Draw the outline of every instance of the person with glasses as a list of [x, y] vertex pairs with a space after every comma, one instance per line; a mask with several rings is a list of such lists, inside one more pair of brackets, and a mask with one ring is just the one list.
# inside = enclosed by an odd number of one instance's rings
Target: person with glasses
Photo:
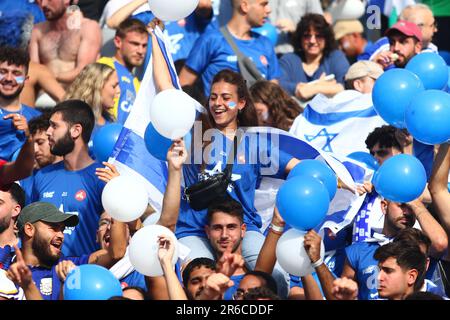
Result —
[[319, 93], [332, 96], [339, 92], [344, 90], [344, 77], [349, 67], [349, 63], [346, 58], [343, 52], [337, 49], [336, 43], [333, 30], [322, 15], [316, 14], [305, 14], [298, 24], [295, 32], [293, 36], [293, 45], [296, 52], [286, 54], [280, 58], [280, 66], [282, 71], [282, 75], [280, 79], [280, 84], [287, 92], [303, 101], [309, 100]]
[[401, 145], [398, 139], [398, 129], [389, 125], [385, 125], [374, 129], [374, 131], [370, 133], [365, 141], [367, 148], [372, 156], [374, 156], [378, 163], [381, 165], [388, 159], [393, 156], [404, 153], [404, 148], [411, 145]]

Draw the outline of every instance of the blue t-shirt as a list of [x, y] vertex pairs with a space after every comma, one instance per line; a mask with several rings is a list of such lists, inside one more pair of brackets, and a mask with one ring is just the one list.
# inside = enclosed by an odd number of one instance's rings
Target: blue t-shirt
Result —
[[11, 158], [16, 151], [21, 148], [25, 141], [25, 136], [23, 131], [17, 131], [14, 127], [11, 119], [4, 120], [3, 117], [12, 114], [18, 114], [22, 115], [26, 118], [28, 122], [33, 118], [39, 116], [41, 112], [33, 108], [23, 105], [22, 105], [20, 110], [11, 112], [4, 109], [0, 109], [0, 158], [9, 161], [13, 160]]
[[35, 176], [33, 183], [33, 189], [31, 202], [40, 201], [49, 202], [53, 204], [63, 212], [78, 215], [80, 221], [76, 227], [72, 227], [66, 228], [64, 232], [65, 236], [64, 243], [62, 250], [63, 254], [67, 256], [80, 256], [84, 254], [89, 254], [97, 250], [98, 246], [96, 242], [96, 234], [99, 218], [103, 211], [101, 196], [105, 183], [98, 179], [95, 173], [95, 169], [103, 166], [96, 162], [81, 170], [75, 171], [67, 171], [64, 166], [64, 160], [55, 164], [50, 165], [38, 171]]
[[147, 292], [147, 287], [144, 275], [135, 270], [125, 277], [119, 280], [121, 284], [122, 288], [131, 287], [138, 287], [142, 289], [146, 292]]
[[241, 274], [243, 275], [234, 275], [229, 278], [234, 282], [234, 285], [225, 291], [223, 298], [223, 300], [233, 300], [233, 296], [239, 287], [241, 281], [245, 275], [246, 274]]
[[[204, 92], [206, 96], [210, 95], [211, 82], [216, 74], [221, 70], [228, 69], [237, 72], [239, 71], [238, 60], [236, 55], [220, 31], [215, 28], [210, 28], [195, 42], [194, 46], [195, 50], [192, 50], [187, 58], [186, 65], [201, 77], [204, 87]], [[278, 61], [272, 44], [268, 38], [253, 32], [251, 34], [252, 40], [243, 40], [234, 38], [236, 45], [244, 55], [250, 58], [261, 73], [267, 80], [275, 79], [280, 77]]]
[[356, 280], [358, 284], [358, 300], [375, 300], [379, 298], [377, 288], [377, 279], [379, 271], [378, 261], [373, 258], [376, 249], [381, 245], [377, 242], [357, 242], [346, 248], [346, 253], [350, 266], [355, 270]]
[[300, 55], [297, 53], [288, 53], [282, 56], [280, 60], [281, 75], [280, 84], [290, 95], [295, 95], [295, 90], [298, 83], [307, 83], [319, 79], [323, 72], [327, 75], [334, 74], [335, 78], [338, 83], [344, 84], [344, 77], [348, 70], [350, 65], [343, 52], [339, 50], [334, 50], [326, 57], [324, 57], [317, 70], [310, 76], [304, 72]]
[[55, 269], [57, 264], [62, 261], [67, 260], [71, 261], [78, 266], [83, 264], [87, 264], [89, 259], [89, 255], [83, 255], [79, 257], [66, 257], [62, 256], [58, 262], [51, 269], [44, 267], [39, 266], [37, 267], [30, 267], [32, 274], [32, 278], [40, 292], [44, 300], [59, 300], [61, 287], [61, 282], [58, 277]]
[[[255, 191], [259, 183], [262, 176], [260, 171], [265, 168], [260, 163], [252, 164], [248, 164], [248, 159], [251, 159], [255, 151], [259, 155], [259, 146], [268, 146], [259, 139], [254, 141], [257, 145], [250, 143], [240, 143], [237, 149], [237, 157], [238, 161], [234, 161], [232, 172], [232, 177], [233, 183], [228, 186], [228, 195], [242, 204], [244, 211], [244, 222], [247, 226], [247, 231], [259, 231], [262, 226], [261, 218], [254, 205]], [[204, 228], [207, 223], [206, 218], [207, 210], [198, 211], [192, 210], [186, 200], [182, 199], [180, 209], [180, 213], [176, 228], [177, 239], [188, 236], [197, 236], [206, 237]], [[209, 159], [214, 160], [212, 164], [208, 164], [205, 171], [212, 175], [218, 171], [224, 172], [229, 152], [232, 145], [232, 141], [222, 135], [216, 141], [212, 142], [213, 146]], [[185, 164], [183, 167], [183, 175], [186, 186], [191, 186], [199, 181], [199, 175], [201, 171], [201, 165], [191, 164]], [[279, 153], [278, 171], [272, 175], [280, 178], [285, 176], [284, 172], [288, 162], [294, 157], [281, 151]], [[216, 154], [216, 149], [221, 145], [222, 149]], [[243, 155], [245, 158], [246, 163], [241, 163]]]

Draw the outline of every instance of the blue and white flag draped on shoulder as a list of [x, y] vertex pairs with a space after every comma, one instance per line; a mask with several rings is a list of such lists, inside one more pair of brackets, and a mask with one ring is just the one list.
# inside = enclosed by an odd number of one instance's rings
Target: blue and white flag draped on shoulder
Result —
[[[356, 184], [360, 184], [372, 173], [363, 167], [355, 163], [340, 159], [316, 148], [309, 143], [296, 137], [285, 131], [269, 127], [254, 127], [246, 130], [245, 135], [250, 137], [250, 141], [253, 136], [262, 136], [270, 141], [266, 146], [267, 150], [263, 150], [264, 143], [254, 144], [260, 146], [262, 150], [254, 150], [261, 159], [273, 159], [276, 161], [277, 157], [273, 152], [284, 152], [300, 160], [309, 159], [316, 159], [327, 163], [341, 180], [345, 184], [350, 187], [355, 187]], [[320, 228], [328, 228], [335, 234], [346, 226], [351, 224], [362, 205], [366, 195], [361, 196], [354, 194], [348, 190], [338, 189], [338, 190], [330, 205], [327, 217]], [[261, 171], [264, 176], [255, 195], [255, 206], [263, 221], [262, 232], [267, 227], [270, 221], [275, 203], [276, 194], [284, 180], [273, 177], [273, 173], [277, 168], [271, 172], [270, 167], [273, 165], [269, 162], [260, 161], [265, 168]], [[264, 156], [260, 153], [266, 153]]]
[[296, 118], [290, 130], [292, 134], [311, 143], [314, 146], [325, 152], [330, 152], [340, 156], [346, 156], [351, 153], [358, 151], [362, 151], [367, 152], [365, 141], [369, 133], [376, 128], [386, 124], [382, 118], [380, 118], [373, 107], [372, 99], [370, 94], [362, 94], [354, 90], [347, 90], [340, 93], [333, 98], [329, 98], [319, 93], [306, 107], [303, 113]]
[[[157, 211], [161, 212], [163, 196], [166, 188], [168, 171], [166, 163], [157, 159], [150, 154], [147, 150], [144, 139], [144, 134], [147, 127], [150, 122], [150, 108], [153, 100], [157, 92], [153, 78], [153, 72], [152, 63], [149, 63], [144, 75], [141, 85], [129, 115], [124, 125], [124, 127], [116, 143], [111, 157], [109, 161], [114, 164], [122, 175], [130, 175], [145, 184], [148, 192], [150, 205]], [[155, 28], [155, 33], [169, 69], [174, 87], [179, 89], [180, 87], [178, 79], [172, 59], [166, 48], [166, 40], [159, 28]]]

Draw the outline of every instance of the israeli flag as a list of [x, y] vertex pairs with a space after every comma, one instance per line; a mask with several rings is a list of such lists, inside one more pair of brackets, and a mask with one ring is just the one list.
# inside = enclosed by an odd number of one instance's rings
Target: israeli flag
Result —
[[290, 130], [291, 133], [301, 139], [307, 140], [310, 144], [324, 152], [332, 153], [341, 157], [357, 151], [367, 152], [365, 141], [367, 137], [375, 128], [386, 124], [384, 120], [378, 115], [373, 107], [371, 94], [363, 94], [354, 90], [345, 90], [331, 99], [321, 94], [316, 95], [309, 103], [304, 110], [295, 120]]
[[[310, 143], [304, 140], [300, 139], [285, 131], [279, 129], [268, 127], [258, 127], [247, 129], [246, 135], [270, 135], [271, 144], [266, 152], [278, 149], [300, 160], [309, 159], [315, 159], [324, 162], [333, 170], [343, 183], [352, 188], [359, 184], [371, 179], [373, 171], [367, 169], [358, 163], [323, 151], [315, 147]], [[360, 196], [344, 189], [338, 189], [336, 194], [330, 204], [329, 210], [326, 218], [319, 229], [328, 228], [335, 234], [345, 227], [352, 223], [364, 202], [366, 195]], [[272, 216], [278, 189], [285, 180], [272, 177], [263, 177], [255, 195], [255, 207], [261, 216], [263, 224], [261, 229], [262, 233], [270, 223]], [[266, 175], [270, 175], [270, 170]], [[270, 167], [270, 164], [265, 166]]]
[[[117, 168], [121, 175], [128, 175], [145, 185], [148, 192], [150, 205], [158, 212], [161, 212], [164, 192], [167, 184], [168, 172], [166, 162], [158, 160], [149, 153], [145, 145], [144, 137], [145, 131], [150, 121], [150, 107], [156, 94], [156, 88], [153, 78], [153, 69], [151, 61], [147, 67], [139, 90], [123, 129], [115, 145], [112, 156], [110, 157], [109, 162], [114, 164]], [[156, 28], [155, 33], [169, 69], [174, 87], [180, 89], [180, 85], [171, 56], [166, 48], [168, 41], [164, 36], [160, 29]]]

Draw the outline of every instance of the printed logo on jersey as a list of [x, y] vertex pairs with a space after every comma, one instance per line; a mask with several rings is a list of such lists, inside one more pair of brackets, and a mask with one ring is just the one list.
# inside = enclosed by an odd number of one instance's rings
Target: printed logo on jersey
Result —
[[82, 201], [86, 199], [86, 192], [83, 190], [79, 190], [75, 195], [75, 199], [78, 201]]
[[52, 294], [52, 278], [45, 278], [41, 279], [41, 280], [39, 289], [42, 295], [48, 296]]
[[231, 56], [227, 56], [226, 60], [228, 61], [226, 62], [237, 62], [238, 60], [237, 56], [235, 55], [229, 55]]
[[260, 58], [261, 63], [265, 66], [266, 66], [268, 65], [268, 61], [266, 57], [263, 55], [261, 55]]
[[53, 198], [55, 192], [53, 191], [49, 192], [44, 192], [43, 194], [43, 198]]

